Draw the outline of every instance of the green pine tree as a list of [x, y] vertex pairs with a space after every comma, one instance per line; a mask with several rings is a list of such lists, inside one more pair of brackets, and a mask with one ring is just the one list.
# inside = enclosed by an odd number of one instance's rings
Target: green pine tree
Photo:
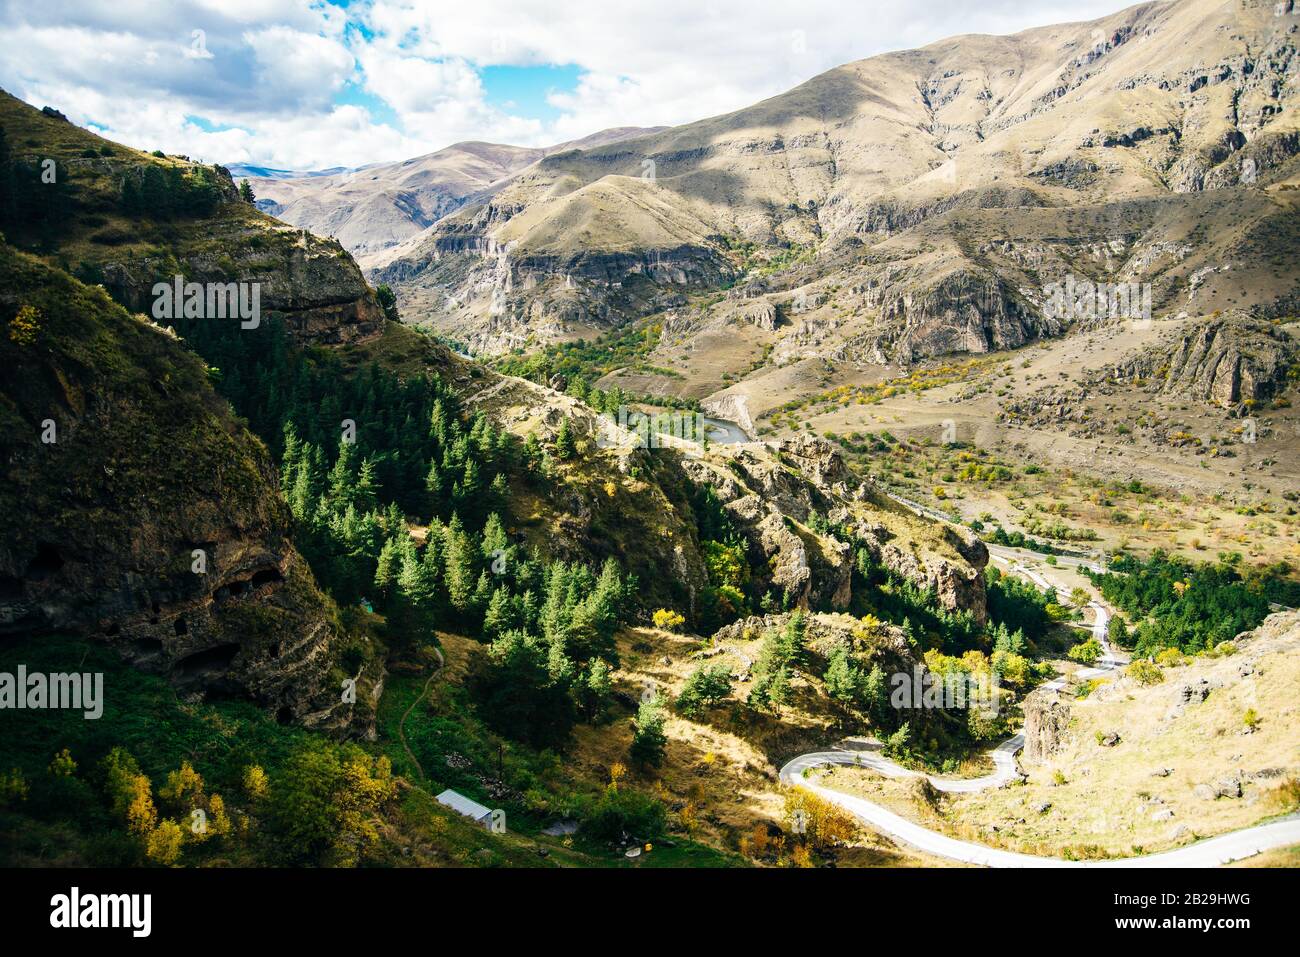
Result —
[[633, 737], [630, 748], [630, 758], [638, 765], [660, 766], [665, 752], [667, 739], [664, 731], [665, 717], [662, 700], [657, 694], [645, 699], [640, 703], [633, 727]]
[[555, 437], [554, 450], [555, 457], [561, 460], [571, 459], [576, 453], [576, 446], [571, 430], [569, 418], [563, 418]]
[[580, 692], [582, 712], [588, 721], [596, 720], [603, 711], [612, 693], [612, 683], [609, 665], [601, 659], [595, 659], [588, 666], [582, 677]]
[[503, 585], [497, 587], [493, 592], [484, 615], [482, 631], [484, 638], [489, 641], [494, 641], [514, 625], [513, 606], [508, 588]]
[[827, 693], [835, 700], [845, 705], [851, 705], [856, 701], [859, 693], [862, 676], [852, 663], [847, 648], [843, 645], [838, 645], [832, 653], [824, 677]]
[[458, 516], [454, 514], [447, 528], [443, 551], [444, 581], [449, 602], [455, 613], [463, 617], [469, 613], [476, 581], [471, 544]]
[[381, 601], [386, 601], [392, 593], [398, 579], [398, 573], [402, 566], [401, 554], [395, 538], [389, 538], [384, 544], [377, 561], [374, 583]]

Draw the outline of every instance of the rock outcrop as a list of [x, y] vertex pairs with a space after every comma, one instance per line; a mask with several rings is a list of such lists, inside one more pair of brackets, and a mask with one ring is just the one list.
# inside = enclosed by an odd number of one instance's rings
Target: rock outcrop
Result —
[[873, 560], [908, 580], [933, 589], [940, 604], [949, 611], [968, 610], [982, 623], [987, 616], [982, 568], [987, 561], [987, 549], [969, 534], [925, 522], [921, 524], [933, 532], [934, 547], [920, 548], [916, 529], [901, 525], [911, 518], [901, 518], [858, 484], [834, 445], [816, 436], [803, 435], [787, 441], [731, 447], [724, 465], [703, 459], [683, 458], [682, 467], [694, 483], [712, 485], [724, 505], [749, 538], [751, 566], [771, 568], [771, 582], [802, 608], [846, 609], [852, 597], [853, 550], [847, 541], [814, 530], [815, 518], [851, 527], [855, 540], [869, 551]]
[[758, 451], [745, 450], [731, 460], [736, 464], [732, 473], [702, 459], [684, 458], [680, 465], [694, 483], [713, 486], [732, 519], [749, 540], [749, 566], [767, 570], [766, 580], [759, 583], [760, 590], [774, 589], [784, 596], [787, 603], [805, 608], [845, 609], [851, 596], [852, 555], [848, 544], [815, 532], [805, 524], [814, 509], [831, 507], [832, 502], [818, 485], [800, 473], [782, 468], [775, 460]]
[[1209, 403], [1229, 410], [1264, 401], [1285, 386], [1287, 370], [1295, 363], [1295, 348], [1287, 334], [1268, 321], [1239, 311], [1206, 319], [1183, 332], [1173, 344], [1151, 347], [1120, 363], [1106, 367], [1087, 377], [1084, 384], [1098, 389], [1110, 383], [1147, 381], [1159, 394]]
[[765, 300], [757, 300], [736, 307], [732, 315], [736, 322], [756, 327], [761, 330], [768, 332], [775, 331], [779, 318], [777, 308], [772, 302]]
[[380, 334], [384, 318], [375, 297], [358, 268], [338, 243], [271, 222], [234, 223], [222, 219], [209, 225], [202, 235], [182, 236], [171, 251], [172, 260], [118, 258], [111, 253], [94, 265], [104, 286], [115, 299], [130, 309], [150, 316], [154, 300], [153, 287], [156, 282], [170, 282], [177, 273], [190, 283], [258, 283], [262, 320], [278, 314], [297, 343], [308, 345], [339, 345], [363, 341]]
[[751, 437], [755, 435], [756, 428], [748, 407], [747, 397], [742, 392], [724, 392], [702, 399], [699, 406], [705, 414], [720, 419], [735, 423], [747, 436]]
[[[23, 305], [37, 309], [40, 329], [33, 342], [0, 341], [0, 453], [6, 470], [0, 526], [0, 633], [74, 632], [109, 643], [137, 667], [167, 676], [181, 691], [251, 697], [283, 721], [359, 735], [373, 734], [374, 700], [382, 680], [382, 664], [360, 648], [358, 673], [344, 674], [339, 660], [343, 638], [334, 622], [332, 608], [289, 539], [289, 518], [266, 448], [243, 427], [211, 390], [203, 364], [167, 332], [126, 313], [107, 294], [0, 246], [0, 315], [11, 316]], [[342, 700], [342, 679], [357, 678], [356, 704]]]
[[1057, 690], [1039, 689], [1028, 695], [1023, 703], [1024, 725], [1024, 748], [1020, 758], [1022, 764], [1028, 767], [1042, 764], [1060, 750], [1069, 725], [1071, 710], [1070, 705]]
[[1285, 376], [1292, 359], [1292, 347], [1287, 336], [1267, 322], [1237, 314], [1212, 320], [1187, 334], [1167, 354], [1168, 370], [1162, 391], [1167, 394], [1195, 398], [1228, 408], [1244, 403], [1255, 403], [1272, 395], [1285, 381]]
[[1070, 424], [1083, 434], [1093, 434], [1105, 428], [1105, 421], [1090, 414], [1087, 399], [1110, 395], [1127, 388], [1142, 389], [1153, 395], [1199, 402], [1225, 409], [1230, 414], [1241, 415], [1277, 394], [1286, 387], [1288, 374], [1296, 362], [1296, 350], [1288, 334], [1268, 321], [1241, 313], [1209, 318], [1188, 328], [1173, 343], [1149, 347], [1122, 361], [1082, 375], [1075, 386], [1048, 386], [1032, 393], [1007, 399], [1003, 404], [1005, 417], [1033, 426]]
[[980, 353], [1018, 347], [1043, 336], [1059, 334], [1064, 325], [1025, 302], [992, 273], [962, 267], [934, 278], [925, 266], [902, 265], [886, 270], [863, 287], [864, 304], [878, 311], [890, 330], [874, 346], [873, 352], [890, 355], [904, 365], [924, 358], [955, 353]]

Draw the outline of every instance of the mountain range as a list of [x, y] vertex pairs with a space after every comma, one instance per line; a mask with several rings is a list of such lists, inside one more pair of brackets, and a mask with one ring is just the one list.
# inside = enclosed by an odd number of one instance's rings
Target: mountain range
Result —
[[1295, 307], [1297, 278], [1265, 244], [1295, 239], [1297, 18], [1273, 3], [1176, 0], [1143, 4], [1095, 21], [1038, 28], [1008, 37], [966, 36], [847, 64], [750, 108], [603, 146], [549, 156], [365, 264], [372, 279], [392, 285], [408, 320], [426, 323], [487, 353], [592, 335], [653, 314], [694, 347], [714, 349], [726, 372], [739, 376], [770, 346], [773, 358], [813, 356], [905, 365], [928, 356], [999, 350], [1063, 332], [1062, 322], [1043, 313], [1044, 287], [1072, 275], [1081, 280], [1150, 283], [1157, 317], [1250, 307], [1275, 315]]
[[526, 148], [478, 142], [458, 143], [427, 155], [396, 162], [370, 164], [359, 168], [296, 172], [235, 165], [229, 168], [233, 177], [248, 179], [256, 194], [258, 208], [290, 224], [338, 239], [363, 265], [469, 202], [485, 198], [502, 188], [512, 177], [544, 157], [569, 150], [592, 148], [652, 131], [636, 128], [617, 128], [547, 148]]
[[[1180, 847], [1296, 810], [1293, 703], [1300, 518], [1300, 215], [1300, 13], [1293, 0], [1169, 0], [1004, 37], [964, 36], [846, 64], [743, 110], [670, 128], [616, 128], [542, 150], [469, 141], [405, 161], [306, 171], [212, 164], [118, 144], [0, 91], [0, 461], [0, 656], [34, 670], [106, 672], [104, 720], [0, 709], [0, 759], [0, 861], [11, 864], [584, 866], [599, 863], [925, 865], [929, 854], [812, 798], [783, 768], [879, 799], [930, 831], [1037, 855], [1124, 857]], [[996, 706], [907, 710], [890, 703], [888, 681], [924, 675], [931, 686], [990, 679]], [[1036, 763], [1020, 785], [977, 793], [980, 780], [1011, 780], [1020, 716]], [[203, 305], [251, 286], [261, 307], [251, 324]], [[872, 762], [908, 769], [887, 781], [843, 760], [870, 733]], [[700, 434], [639, 434], [631, 420], [660, 413]], [[1121, 827], [1086, 819], [1102, 775]], [[505, 808], [508, 833], [456, 811]], [[970, 779], [939, 798], [928, 774]], [[211, 817], [212, 833], [183, 831], [196, 807]], [[1130, 741], [1178, 766], [1152, 770]]]

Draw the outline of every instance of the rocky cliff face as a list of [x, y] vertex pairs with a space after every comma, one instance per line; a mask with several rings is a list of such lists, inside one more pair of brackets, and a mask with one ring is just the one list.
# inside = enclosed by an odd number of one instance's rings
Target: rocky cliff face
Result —
[[813, 531], [807, 524], [813, 509], [828, 510], [833, 502], [811, 477], [781, 466], [778, 461], [757, 449], [738, 452], [727, 465], [696, 459], [682, 459], [682, 468], [695, 484], [713, 486], [725, 508], [749, 540], [749, 563], [752, 568], [769, 569], [767, 580], [758, 583], [760, 589], [774, 588], [786, 597], [787, 602], [805, 608], [840, 610], [847, 607], [851, 596], [852, 555], [849, 545]]
[[1031, 394], [1008, 399], [1004, 404], [1007, 417], [1033, 425], [1067, 424], [1086, 432], [1105, 428], [1105, 422], [1091, 414], [1087, 401], [1125, 389], [1138, 389], [1173, 400], [1190, 400], [1216, 406], [1239, 416], [1280, 392], [1286, 385], [1289, 372], [1296, 364], [1295, 346], [1286, 332], [1267, 321], [1236, 312], [1194, 323], [1179, 333], [1170, 343], [1149, 347], [1126, 359], [1083, 376], [1079, 384], [1068, 387], [1047, 387]]
[[[383, 667], [363, 651], [361, 673], [344, 675], [340, 662], [341, 635], [331, 609], [288, 537], [289, 518], [266, 449], [241, 426], [211, 390], [202, 364], [163, 330], [129, 315], [100, 289], [85, 286], [6, 247], [0, 247], [0, 315], [8, 322], [22, 305], [36, 309], [38, 331], [31, 342], [0, 341], [0, 448], [6, 475], [0, 519], [0, 632], [79, 632], [109, 643], [138, 667], [167, 675], [182, 692], [251, 696], [284, 722], [368, 735]], [[358, 678], [356, 704], [343, 701], [342, 679]]]
[[401, 291], [403, 313], [427, 319], [481, 353], [496, 354], [535, 340], [560, 338], [576, 330], [589, 335], [621, 325], [630, 319], [684, 304], [689, 292], [716, 287], [734, 275], [730, 264], [712, 248], [694, 245], [643, 251], [578, 252], [571, 255], [525, 253], [480, 235], [458, 233], [433, 237], [426, 251], [371, 269], [370, 278], [377, 283], [387, 283]]
[[907, 364], [923, 358], [956, 353], [981, 353], [1018, 347], [1041, 337], [1060, 333], [1065, 325], [1023, 301], [992, 272], [963, 268], [936, 277], [905, 264], [902, 269], [891, 269], [862, 288], [864, 305], [879, 312], [891, 331], [872, 345], [873, 352]]
[[833, 445], [817, 437], [801, 436], [793, 440], [728, 448], [725, 462], [686, 458], [681, 465], [693, 482], [712, 485], [732, 517], [750, 540], [752, 566], [770, 568], [771, 583], [802, 608], [840, 610], [848, 607], [852, 597], [852, 549], [845, 541], [814, 531], [810, 524], [814, 512], [835, 524], [847, 524], [876, 561], [909, 580], [933, 589], [945, 609], [971, 611], [981, 623], [987, 615], [982, 569], [988, 554], [980, 542], [957, 531], [925, 523], [934, 541], [923, 546], [924, 535], [917, 535], [906, 517], [894, 513], [854, 478]]
[[378, 335], [384, 320], [377, 301], [355, 264], [338, 243], [267, 220], [248, 221], [246, 207], [233, 217], [220, 217], [204, 225], [202, 235], [182, 237], [163, 258], [145, 254], [139, 258], [109, 254], [96, 263], [106, 290], [129, 309], [150, 315], [154, 302], [153, 287], [156, 282], [170, 282], [177, 273], [192, 283], [258, 283], [262, 316], [279, 315], [297, 342], [306, 345], [332, 345], [356, 343]]
[[1163, 356], [1167, 369], [1162, 392], [1176, 396], [1194, 398], [1228, 408], [1244, 403], [1254, 404], [1272, 395], [1285, 383], [1286, 374], [1295, 357], [1288, 336], [1265, 321], [1251, 319], [1241, 313], [1210, 321], [1183, 336], [1178, 343]]
[[[0, 119], [10, 143], [21, 144], [18, 159], [53, 158], [63, 190], [60, 220], [44, 239], [52, 259], [87, 283], [103, 285], [112, 297], [132, 311], [153, 315], [155, 282], [172, 282], [178, 274], [188, 282], [257, 284], [261, 318], [278, 313], [299, 343], [331, 345], [363, 341], [381, 332], [383, 313], [359, 268], [340, 244], [282, 224], [242, 201], [227, 169], [195, 163], [183, 157], [159, 157], [111, 143], [62, 120], [53, 119], [0, 91]], [[201, 181], [210, 192], [208, 203], [194, 203], [195, 186]], [[127, 202], [127, 190], [135, 190], [136, 201]]]

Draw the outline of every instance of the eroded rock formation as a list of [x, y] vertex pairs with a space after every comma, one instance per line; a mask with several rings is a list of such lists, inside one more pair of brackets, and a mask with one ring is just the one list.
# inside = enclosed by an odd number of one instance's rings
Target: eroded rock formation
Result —
[[[107, 642], [137, 667], [167, 676], [182, 692], [250, 696], [283, 721], [362, 735], [373, 733], [374, 704], [382, 679], [382, 664], [359, 648], [360, 673], [344, 674], [335, 614], [288, 537], [290, 518], [266, 449], [211, 391], [203, 364], [165, 331], [129, 315], [105, 294], [2, 247], [0, 305], [12, 313], [18, 301], [39, 308], [43, 324], [37, 344], [2, 343], [5, 408], [0, 444], [6, 471], [0, 524], [0, 633], [75, 632]], [[343, 700], [342, 679], [357, 678], [356, 703]]]
[[1057, 690], [1039, 689], [1027, 696], [1023, 704], [1025, 745], [1020, 760], [1026, 766], [1034, 766], [1046, 761], [1060, 749], [1069, 725], [1071, 709], [1069, 704]]

